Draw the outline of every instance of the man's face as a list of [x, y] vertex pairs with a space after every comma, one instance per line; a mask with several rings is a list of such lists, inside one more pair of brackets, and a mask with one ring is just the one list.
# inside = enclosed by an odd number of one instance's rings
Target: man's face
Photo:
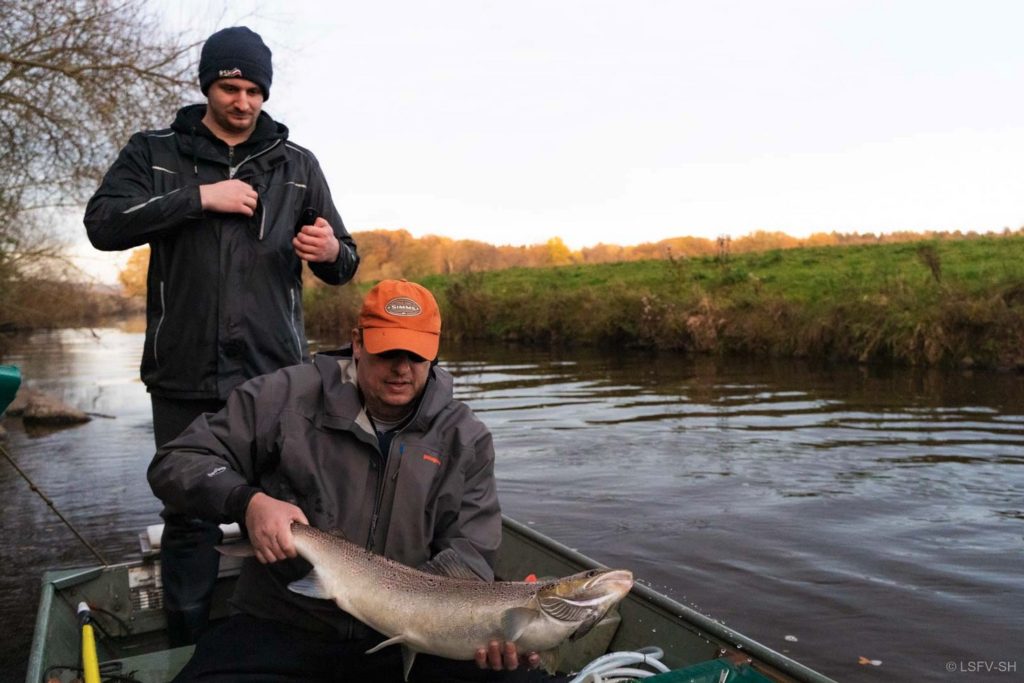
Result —
[[424, 390], [429, 374], [431, 362], [407, 351], [394, 351], [381, 354], [371, 354], [363, 348], [361, 334], [357, 329], [353, 334], [353, 353], [357, 366], [357, 381], [363, 394], [366, 408], [372, 416], [386, 420], [404, 417], [412, 404]]
[[207, 96], [208, 100], [207, 112], [204, 121], [215, 134], [222, 133], [229, 137], [248, 136], [254, 129], [264, 101], [262, 91], [257, 84], [243, 78], [229, 78], [214, 81], [209, 87]]

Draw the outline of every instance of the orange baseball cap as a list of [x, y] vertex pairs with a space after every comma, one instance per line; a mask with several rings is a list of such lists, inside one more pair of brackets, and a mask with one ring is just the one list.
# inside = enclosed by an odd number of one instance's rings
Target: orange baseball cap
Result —
[[362, 345], [369, 353], [378, 354], [393, 350], [407, 350], [431, 361], [437, 357], [441, 325], [440, 311], [433, 295], [425, 288], [418, 284], [404, 280], [382, 280], [366, 294], [358, 319], [358, 325], [362, 330]]

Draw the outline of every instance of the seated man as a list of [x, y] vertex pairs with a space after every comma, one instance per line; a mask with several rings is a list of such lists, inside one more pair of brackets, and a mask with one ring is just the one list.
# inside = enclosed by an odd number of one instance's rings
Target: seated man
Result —
[[[221, 412], [199, 416], [185, 432], [159, 449], [148, 471], [149, 482], [169, 514], [183, 514], [218, 522], [237, 521], [245, 527], [257, 557], [244, 563], [231, 604], [236, 613], [200, 639], [195, 654], [176, 681], [402, 681], [403, 672], [400, 648], [390, 647], [364, 654], [384, 638], [330, 602], [290, 592], [288, 584], [304, 576], [311, 566], [296, 554], [290, 527], [292, 521], [341, 532], [349, 539], [401, 563], [428, 571], [443, 566], [493, 581], [492, 564], [501, 539], [501, 520], [493, 470], [494, 458], [491, 434], [465, 404], [453, 398], [451, 374], [435, 366], [441, 323], [438, 305], [429, 291], [409, 281], [382, 281], [367, 294], [348, 348], [316, 355], [314, 364], [292, 366], [251, 380], [234, 390]], [[410, 674], [410, 681], [542, 680], [537, 653], [520, 656], [513, 643], [492, 643], [478, 650], [475, 663], [418, 655]]]

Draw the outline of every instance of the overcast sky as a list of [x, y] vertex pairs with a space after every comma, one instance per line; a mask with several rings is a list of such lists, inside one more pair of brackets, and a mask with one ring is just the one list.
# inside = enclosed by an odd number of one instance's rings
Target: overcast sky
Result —
[[[775, 229], [799, 237], [818, 231], [993, 230], [1024, 225], [1024, 44], [1024, 4], [1018, 1], [642, 0], [251, 1], [167, 0], [152, 4], [173, 26], [187, 28], [199, 38], [227, 25], [244, 24], [259, 32], [274, 52], [274, 82], [264, 110], [290, 127], [292, 139], [317, 154], [349, 231], [405, 228], [415, 235], [433, 234], [505, 244], [534, 244], [558, 235], [573, 249], [602, 242], [626, 245], [684, 235], [712, 237]], [[177, 103], [169, 103], [168, 124]]]

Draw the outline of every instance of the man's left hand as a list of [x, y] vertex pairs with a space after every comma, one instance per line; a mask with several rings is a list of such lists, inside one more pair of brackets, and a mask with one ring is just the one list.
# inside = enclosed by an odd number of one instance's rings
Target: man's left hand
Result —
[[498, 671], [503, 670], [514, 670], [521, 666], [525, 666], [532, 669], [540, 665], [540, 655], [534, 651], [521, 656], [518, 652], [515, 643], [507, 641], [503, 643], [495, 640], [490, 642], [488, 648], [478, 648], [475, 655], [475, 660], [479, 668]]
[[340, 244], [329, 223], [323, 217], [318, 217], [313, 225], [307, 225], [302, 227], [300, 232], [294, 237], [292, 242], [296, 255], [301, 259], [308, 262], [322, 262], [331, 263], [336, 260], [340, 251]]

